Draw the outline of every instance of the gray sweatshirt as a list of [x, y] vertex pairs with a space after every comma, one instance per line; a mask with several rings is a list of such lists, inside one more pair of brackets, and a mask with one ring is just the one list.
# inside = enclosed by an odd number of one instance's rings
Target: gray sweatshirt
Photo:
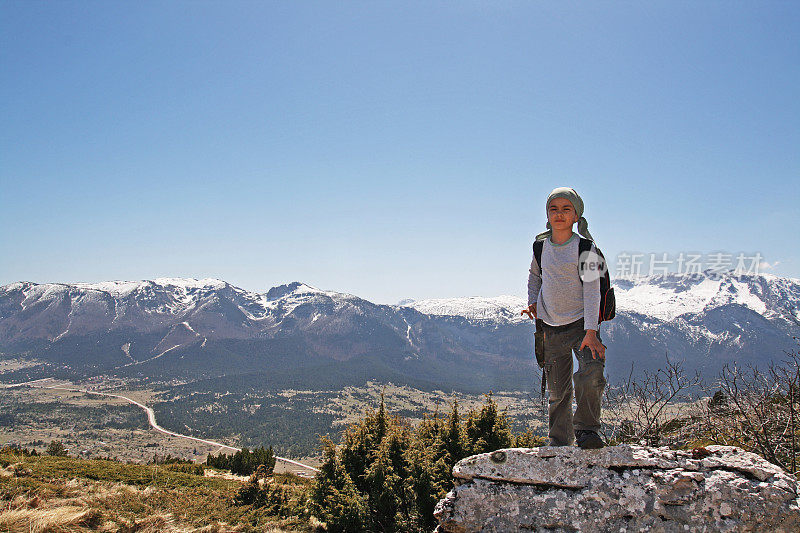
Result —
[[[541, 259], [543, 273], [533, 257], [528, 282], [528, 304], [537, 303], [537, 316], [547, 324], [554, 326], [565, 325], [584, 317], [584, 329], [598, 330], [598, 320], [600, 301], [600, 283], [599, 278], [586, 281], [582, 284], [579, 276], [578, 253], [579, 236], [575, 232], [564, 244], [554, 244], [549, 237], [544, 242]], [[596, 253], [594, 243], [590, 252]]]

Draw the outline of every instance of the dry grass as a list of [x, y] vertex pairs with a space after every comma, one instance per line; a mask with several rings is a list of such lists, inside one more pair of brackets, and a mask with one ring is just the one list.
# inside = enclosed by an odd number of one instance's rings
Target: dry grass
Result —
[[[102, 516], [98, 511], [84, 507], [65, 505], [66, 506], [41, 509], [17, 509], [0, 512], [0, 530], [4, 533], [76, 533], [90, 531], [102, 531], [122, 533], [216, 533], [242, 531], [239, 527], [232, 527], [225, 524], [217, 523], [198, 528], [179, 524], [172, 514], [158, 514], [123, 525], [109, 521], [103, 521]], [[263, 530], [264, 533], [292, 533], [288, 529], [271, 527]]]
[[[7, 509], [0, 511], [0, 533], [64, 533], [92, 531], [104, 531], [122, 533], [215, 533], [245, 531], [240, 527], [218, 522], [197, 527], [182, 522], [171, 513], [157, 512], [141, 518], [109, 520], [100, 509], [107, 509], [107, 505], [118, 497], [130, 497], [131, 491], [129, 487], [120, 485], [114, 488], [98, 487], [89, 496], [80, 498], [54, 499], [45, 501], [36, 496], [30, 498], [18, 497], [8, 504]], [[261, 530], [267, 533], [289, 533], [290, 530], [274, 527]]]
[[[0, 512], [0, 531], [11, 533], [41, 533], [58, 532], [113, 531], [120, 533], [211, 533], [240, 530], [219, 523], [197, 528], [181, 526], [172, 514], [158, 514], [125, 524], [120, 524], [110, 521], [103, 521], [100, 512], [84, 507], [66, 505], [61, 507], [55, 507], [44, 509], [18, 509]], [[287, 530], [269, 529], [275, 533]]]
[[32, 533], [84, 531], [95, 528], [99, 513], [86, 507], [71, 505], [43, 508], [24, 508], [7, 510], [0, 513], [0, 530], [10, 533]]
[[[241, 481], [206, 477], [142, 465], [129, 465], [105, 461], [90, 461], [72, 458], [28, 457], [6, 452], [0, 454], [0, 532], [69, 532], [104, 531], [121, 533], [160, 532], [174, 533], [257, 532], [309, 531], [308, 524], [298, 517], [273, 516], [265, 509], [233, 505], [233, 498], [242, 485]], [[307, 481], [286, 474], [275, 476], [275, 480], [302, 491]]]

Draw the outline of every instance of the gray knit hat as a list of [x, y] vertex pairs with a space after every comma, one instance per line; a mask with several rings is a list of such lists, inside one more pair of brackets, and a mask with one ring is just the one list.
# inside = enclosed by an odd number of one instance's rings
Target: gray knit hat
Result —
[[[574, 189], [567, 187], [558, 187], [553, 190], [548, 197], [546, 205], [546, 213], [549, 208], [550, 202], [556, 198], [565, 198], [572, 204], [579, 218], [578, 223], [578, 233], [588, 239], [594, 240], [588, 230], [588, 223], [583, 216], [584, 206], [583, 200]], [[549, 220], [546, 225], [547, 231], [537, 235], [535, 240], [541, 240], [549, 238], [552, 234], [552, 228]]]

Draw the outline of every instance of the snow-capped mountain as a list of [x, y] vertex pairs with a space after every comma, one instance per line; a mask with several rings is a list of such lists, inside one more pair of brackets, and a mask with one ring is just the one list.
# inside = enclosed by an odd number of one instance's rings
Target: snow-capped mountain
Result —
[[515, 296], [504, 295], [496, 297], [468, 297], [441, 299], [409, 300], [404, 305], [415, 309], [424, 314], [436, 316], [461, 316], [473, 322], [485, 321], [506, 324], [519, 324], [528, 321], [527, 317], [521, 315], [520, 311], [527, 307], [527, 302], [522, 298]]
[[[710, 277], [705, 274], [693, 276], [689, 275], [668, 274], [664, 276], [639, 277], [633, 280], [613, 280], [617, 302], [617, 313], [640, 315], [661, 322], [673, 322], [680, 317], [685, 319], [722, 306], [731, 304], [748, 309], [791, 329], [800, 325], [800, 280], [765, 274], [756, 276], [752, 275]], [[500, 323], [516, 323], [528, 321], [518, 312], [527, 306], [527, 300], [516, 296], [503, 295], [498, 297], [468, 297], [441, 299], [405, 300], [400, 303], [429, 315], [452, 316], [461, 316], [474, 321], [492, 321]]]
[[[323, 290], [298, 282], [274, 287], [263, 293], [250, 292], [216, 279], [161, 278], [153, 280], [71, 284], [19, 282], [0, 287], [0, 350], [4, 357], [24, 354], [86, 372], [130, 373], [191, 378], [271, 370], [340, 373], [344, 379], [381, 378], [399, 381], [414, 379], [447, 386], [485, 388], [533, 386], [532, 323], [520, 314], [527, 302], [519, 296], [477, 297], [407, 301], [402, 305], [378, 305], [352, 295]], [[706, 277], [669, 274], [659, 277], [615, 281], [617, 317], [601, 326], [601, 337], [607, 346], [607, 370], [610, 377], [627, 375], [632, 363], [637, 370], [658, 368], [666, 357], [685, 360], [687, 369], [714, 373], [726, 362], [763, 364], [798, 346], [792, 338], [800, 333], [800, 280], [767, 275]]]
[[[640, 370], [659, 368], [668, 356], [671, 360], [684, 360], [689, 371], [696, 368], [714, 374], [726, 363], [757, 364], [782, 357], [785, 351], [800, 347], [791, 337], [800, 335], [800, 280], [769, 275], [739, 275], [727, 274], [716, 277], [707, 272], [700, 275], [685, 275], [671, 274], [624, 280], [614, 280], [618, 317], [601, 325], [600, 334], [609, 349], [607, 365], [612, 370], [632, 365]], [[528, 322], [519, 312], [528, 305], [525, 299], [511, 295], [492, 298], [477, 297], [410, 301], [407, 305], [429, 315], [460, 316], [474, 323], [516, 324]]]

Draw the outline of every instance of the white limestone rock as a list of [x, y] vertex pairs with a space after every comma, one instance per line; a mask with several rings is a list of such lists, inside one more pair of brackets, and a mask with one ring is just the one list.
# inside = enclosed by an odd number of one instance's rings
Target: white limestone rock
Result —
[[593, 450], [584, 450], [574, 447], [511, 448], [465, 458], [457, 463], [453, 470], [456, 486], [436, 507], [435, 515], [439, 521], [438, 532], [507, 531], [567, 532], [651, 531], [656, 532], [699, 532], [800, 531], [800, 482], [758, 456], [735, 447], [709, 446], [695, 452], [624, 445]]

